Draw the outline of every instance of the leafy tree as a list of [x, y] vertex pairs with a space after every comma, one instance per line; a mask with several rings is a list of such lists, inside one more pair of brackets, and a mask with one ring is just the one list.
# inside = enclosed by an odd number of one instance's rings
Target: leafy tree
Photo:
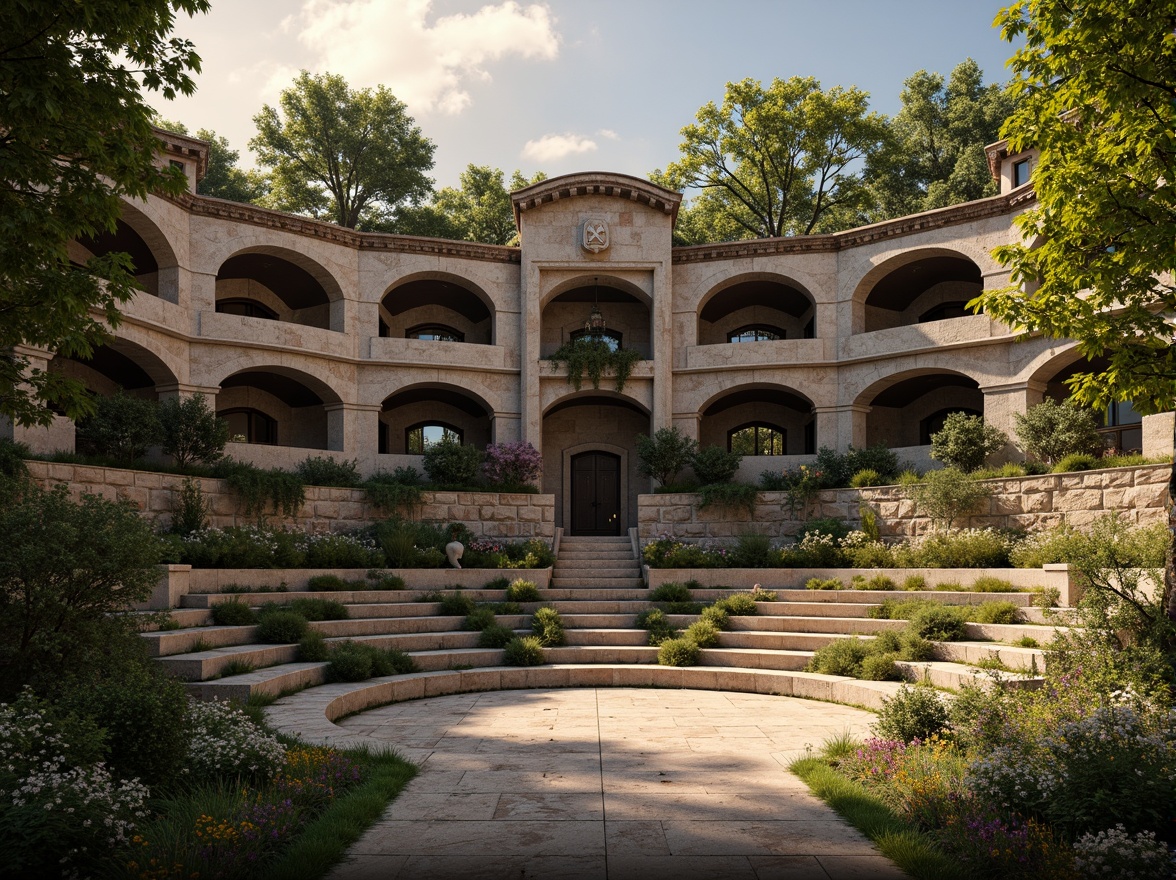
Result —
[[931, 457], [950, 467], [955, 467], [966, 472], [974, 471], [982, 467], [987, 457], [1003, 448], [1008, 441], [1007, 434], [984, 421], [983, 417], [962, 412], [953, 412], [946, 417], [942, 429], [931, 437]]
[[476, 483], [483, 456], [482, 452], [474, 446], [464, 444], [447, 434], [440, 440], [425, 447], [422, 465], [430, 481], [440, 486], [453, 486], [470, 487]]
[[268, 201], [274, 208], [328, 218], [342, 226], [357, 228], [393, 215], [401, 205], [417, 203], [430, 193], [432, 181], [426, 174], [433, 166], [434, 145], [421, 132], [403, 104], [385, 87], [351, 90], [342, 76], [330, 74], [312, 75], [304, 70], [280, 96], [281, 112], [266, 104], [254, 118], [259, 133], [249, 143], [263, 165], [271, 168], [272, 186]]
[[673, 188], [698, 187], [703, 191], [686, 211], [684, 231], [713, 240], [777, 236], [824, 231], [835, 216], [861, 210], [870, 199], [860, 171], [862, 160], [870, 160], [888, 137], [885, 117], [867, 111], [868, 94], [855, 88], [822, 90], [817, 79], [794, 77], [787, 80], [774, 79], [767, 89], [751, 78], [728, 84], [722, 105], [709, 102], [698, 111], [697, 122], [682, 129], [681, 158], [653, 176], [656, 181]]
[[52, 423], [51, 403], [73, 419], [94, 411], [81, 381], [45, 371], [29, 370], [29, 360], [17, 347], [22, 344], [51, 350], [65, 357], [89, 358], [120, 320], [118, 306], [133, 296], [137, 287], [127, 254], [106, 254], [77, 267], [69, 262], [68, 242], [113, 231], [121, 212], [120, 197], [142, 199], [152, 191], [179, 193], [187, 184], [181, 171], [154, 165], [157, 147], [142, 89], [157, 91], [169, 98], [195, 90], [189, 71], [199, 71], [199, 59], [189, 41], [168, 37], [178, 11], [191, 15], [208, 10], [208, 0], [145, 0], [132, 4], [110, 0], [78, 0], [69, 4], [19, 2], [0, 4], [0, 181], [0, 298], [0, 413], [23, 425]]
[[[210, 129], [200, 128], [194, 136], [209, 143], [206, 173], [197, 185], [197, 194], [243, 203], [263, 204], [269, 191], [269, 177], [260, 171], [242, 169], [238, 166], [240, 151], [232, 149], [227, 139]], [[152, 122], [158, 128], [187, 135], [190, 131], [185, 124], [157, 116]]]
[[172, 455], [177, 466], [184, 467], [196, 462], [214, 463], [222, 458], [229, 436], [228, 423], [217, 417], [202, 393], [185, 399], [169, 398], [158, 406], [158, 419], [161, 426], [161, 446], [164, 453]]
[[158, 413], [158, 405], [153, 401], [129, 396], [121, 391], [111, 396], [99, 398], [93, 415], [77, 422], [77, 447], [93, 454], [111, 457], [120, 462], [129, 463], [143, 458], [150, 447], [160, 442], [163, 435]]
[[546, 173], [538, 172], [528, 180], [518, 169], [513, 172], [508, 191], [502, 169], [470, 164], [460, 176], [460, 188], [446, 187], [436, 192], [429, 205], [402, 208], [386, 231], [472, 241], [498, 245], [517, 245], [519, 240], [509, 192], [546, 179]]
[[955, 67], [947, 81], [941, 74], [920, 70], [904, 81], [901, 110], [891, 121], [891, 141], [886, 150], [876, 153], [865, 174], [878, 200], [878, 219], [906, 215], [996, 194], [997, 186], [989, 170], [983, 146], [998, 139], [1000, 126], [1012, 111], [1012, 102], [1001, 84], [983, 84], [983, 72], [971, 57]]
[[[1002, 130], [1013, 152], [1036, 147], [1041, 151], [1031, 177], [1038, 205], [1015, 219], [1024, 241], [996, 249], [996, 259], [1012, 270], [1013, 287], [985, 292], [978, 300], [988, 314], [1024, 331], [1078, 340], [1078, 352], [1105, 365], [1075, 375], [1069, 384], [1077, 401], [1100, 408], [1115, 400], [1132, 400], [1137, 411], [1148, 414], [1176, 408], [1176, 353], [1171, 316], [1176, 309], [1176, 247], [1176, 1], [1162, 0], [1020, 0], [997, 15], [1005, 39], [1025, 41], [1009, 62], [1015, 76], [1010, 86], [1016, 109]], [[1165, 577], [1166, 609], [1176, 619], [1176, 566], [1170, 553]], [[1170, 510], [1170, 525], [1176, 538], [1176, 510]], [[1176, 470], [1169, 495], [1176, 498]]]
[[660, 429], [651, 436], [638, 435], [636, 443], [638, 460], [638, 473], [656, 479], [660, 485], [665, 486], [672, 484], [679, 473], [690, 464], [698, 448], [697, 442], [683, 434], [677, 427]]
[[1077, 454], [1095, 454], [1102, 451], [1103, 446], [1098, 434], [1095, 420], [1091, 412], [1068, 401], [1059, 404], [1051, 399], [1047, 399], [1041, 403], [1030, 408], [1025, 415], [1014, 414], [1016, 436], [1027, 453], [1051, 465], [1070, 455]]
[[987, 487], [968, 473], [951, 466], [945, 468], [928, 471], [920, 482], [913, 484], [909, 490], [919, 512], [931, 518], [935, 524], [950, 530], [956, 520], [973, 512], [982, 500], [988, 497], [990, 493]]

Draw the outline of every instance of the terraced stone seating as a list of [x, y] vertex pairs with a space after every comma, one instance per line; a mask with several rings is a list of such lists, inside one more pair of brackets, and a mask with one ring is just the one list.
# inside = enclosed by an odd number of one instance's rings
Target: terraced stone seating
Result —
[[[887, 598], [908, 599], [915, 595], [944, 603], [967, 604], [1000, 601], [1019, 605], [1027, 624], [967, 624], [968, 640], [937, 644], [935, 662], [899, 664], [906, 678], [953, 688], [984, 674], [974, 664], [995, 659], [1014, 670], [1045, 669], [1043, 651], [1008, 644], [1028, 636], [1045, 644], [1055, 629], [1025, 593], [834, 591], [783, 590], [775, 603], [759, 603], [757, 616], [732, 617], [716, 648], [702, 650], [698, 667], [682, 668], [657, 666], [657, 648], [648, 646], [646, 630], [636, 628], [635, 616], [650, 606], [648, 589], [557, 585], [566, 578], [555, 577], [552, 588], [540, 591], [542, 602], [523, 604], [523, 615], [499, 615], [498, 622], [521, 633], [529, 632], [531, 613], [542, 603], [557, 608], [566, 628], [567, 646], [545, 649], [546, 665], [527, 668], [504, 667], [502, 650], [478, 647], [479, 633], [461, 630], [463, 617], [441, 615], [438, 603], [414, 601], [423, 591], [211, 593], [188, 595], [170, 617], [180, 628], [144, 633], [152, 654], [201, 698], [283, 697], [276, 706], [308, 737], [338, 734], [330, 719], [388, 702], [460, 692], [527, 687], [653, 686], [698, 688], [804, 696], [876, 708], [899, 688], [897, 683], [865, 681], [803, 672], [814, 651], [836, 639], [852, 635], [868, 638], [883, 630], [903, 628], [905, 621], [869, 618], [869, 611]], [[211, 607], [235, 599], [255, 607], [309, 597], [330, 599], [347, 605], [351, 619], [310, 623], [330, 643], [350, 639], [403, 650], [413, 658], [420, 672], [356, 683], [324, 684], [326, 663], [297, 661], [297, 645], [259, 644], [254, 626], [211, 626]], [[465, 590], [477, 602], [504, 602], [505, 590]], [[694, 599], [709, 602], [735, 591], [704, 589], [694, 591]], [[672, 614], [672, 624], [684, 628], [694, 617]], [[1033, 681], [1012, 676], [1011, 686], [1032, 686]]]

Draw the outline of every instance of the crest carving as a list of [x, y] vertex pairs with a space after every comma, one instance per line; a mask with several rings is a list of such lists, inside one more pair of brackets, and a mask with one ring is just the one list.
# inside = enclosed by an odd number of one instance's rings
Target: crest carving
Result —
[[607, 222], [600, 218], [589, 218], [583, 222], [581, 229], [581, 245], [584, 250], [593, 253], [599, 253], [607, 249], [610, 244], [610, 234]]

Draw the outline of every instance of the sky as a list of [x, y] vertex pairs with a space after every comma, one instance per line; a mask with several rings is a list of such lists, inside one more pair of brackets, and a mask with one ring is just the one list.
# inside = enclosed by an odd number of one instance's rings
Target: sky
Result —
[[212, 11], [196, 18], [179, 17], [174, 33], [193, 41], [203, 61], [196, 94], [169, 102], [155, 95], [148, 100], [165, 118], [216, 131], [241, 152], [242, 165], [254, 164], [246, 144], [256, 131], [252, 119], [265, 103], [276, 107], [280, 93], [301, 70], [342, 74], [352, 88], [384, 85], [405, 103], [425, 135], [436, 144], [434, 175], [438, 186], [457, 186], [460, 172], [470, 163], [554, 175], [582, 171], [609, 171], [644, 176], [678, 157], [679, 132], [707, 101], [721, 101], [727, 81], [813, 76], [825, 87], [854, 85], [870, 93], [872, 110], [888, 114], [898, 112], [903, 81], [920, 68], [946, 74], [968, 56], [978, 61], [988, 81], [1007, 79], [1005, 64], [1012, 50], [991, 25], [1001, 0], [502, 0], [212, 0]]

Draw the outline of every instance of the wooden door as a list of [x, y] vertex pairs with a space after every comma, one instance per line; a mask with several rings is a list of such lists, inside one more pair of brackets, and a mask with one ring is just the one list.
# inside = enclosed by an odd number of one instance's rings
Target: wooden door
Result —
[[570, 535], [611, 536], [620, 534], [620, 456], [602, 452], [586, 452], [572, 457], [571, 463], [571, 522]]

